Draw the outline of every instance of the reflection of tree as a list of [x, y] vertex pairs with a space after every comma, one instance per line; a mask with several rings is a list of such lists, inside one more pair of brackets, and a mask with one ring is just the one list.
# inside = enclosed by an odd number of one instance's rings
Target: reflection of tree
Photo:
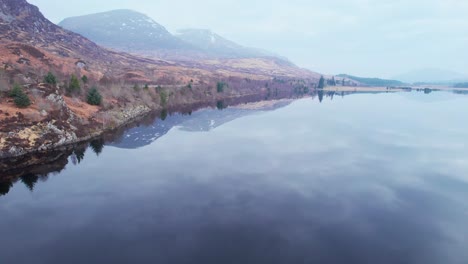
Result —
[[34, 187], [37, 182], [39, 178], [39, 177], [34, 174], [26, 174], [21, 177], [21, 180], [31, 192], [34, 190]]
[[160, 118], [163, 122], [167, 117], [168, 115], [168, 113], [167, 109], [164, 109], [161, 111]]
[[84, 159], [86, 148], [86, 146], [82, 147], [77, 147], [76, 150], [75, 148], [73, 153], [75, 156], [78, 164], [82, 162], [81, 161]]
[[2, 181], [4, 182], [0, 182], [0, 196], [1, 196], [5, 195], [9, 193], [10, 189], [12, 186], [13, 185], [12, 182], [8, 181]]
[[222, 110], [226, 108], [227, 108], [227, 107], [224, 102], [225, 101], [219, 100], [221, 101], [217, 101], [217, 108], [218, 110]]
[[6, 195], [10, 191], [15, 181], [21, 181], [29, 189], [33, 191], [38, 181], [45, 182], [51, 174], [58, 174], [68, 165], [70, 154], [82, 160], [84, 156], [82, 153], [86, 150], [87, 146], [86, 143], [74, 146], [68, 146], [64, 148], [44, 153], [41, 152], [23, 156], [17, 159], [3, 160], [0, 163], [0, 195]]
[[317, 93], [318, 93], [319, 102], [321, 103], [323, 100], [324, 95], [324, 91], [321, 89], [319, 89]]
[[102, 153], [104, 146], [105, 141], [101, 138], [98, 139], [96, 139], [90, 142], [90, 146], [94, 153], [95, 153], [98, 157], [100, 153]]

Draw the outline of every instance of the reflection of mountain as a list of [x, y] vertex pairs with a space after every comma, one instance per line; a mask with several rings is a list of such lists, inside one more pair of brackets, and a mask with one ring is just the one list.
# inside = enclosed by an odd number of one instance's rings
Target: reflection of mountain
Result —
[[194, 113], [191, 118], [187, 120], [180, 125], [180, 129], [184, 131], [196, 132], [199, 131], [209, 131], [218, 127], [222, 125], [230, 122], [236, 119], [256, 113], [262, 111], [272, 111], [289, 105], [291, 101], [286, 100], [284, 101], [278, 101], [271, 104], [265, 105], [255, 108], [243, 108], [237, 107], [224, 109], [223, 111], [209, 110], [205, 110]]
[[130, 149], [139, 148], [150, 144], [166, 134], [175, 127], [179, 128], [180, 130], [192, 132], [199, 132], [208, 131], [239, 118], [257, 113], [261, 111], [271, 111], [286, 106], [292, 101], [288, 100], [283, 101], [273, 101], [269, 104], [251, 108], [239, 107], [227, 108], [222, 110], [214, 109], [204, 109], [188, 115], [177, 113], [167, 117], [163, 120], [159, 119], [155, 120], [152, 124], [145, 126], [140, 126], [129, 129], [118, 139], [115, 142], [108, 144], [119, 148]]
[[121, 148], [138, 148], [149, 144], [168, 133], [172, 128], [176, 127], [181, 130], [190, 132], [207, 131], [214, 129], [233, 120], [264, 111], [273, 111], [288, 105], [295, 99], [284, 99], [288, 98], [302, 98], [306, 96], [322, 101], [326, 99], [331, 101], [336, 96], [342, 96], [360, 93], [370, 93], [368, 92], [339, 92], [314, 90], [307, 94], [278, 94], [274, 96], [262, 94], [257, 94], [244, 97], [226, 99], [225, 101], [202, 103], [198, 105], [190, 105], [174, 110], [174, 114], [168, 116], [165, 111], [160, 114], [161, 118], [156, 120], [155, 116], [149, 116], [139, 122], [141, 126], [131, 127], [137, 124], [128, 125], [99, 139], [95, 139], [89, 142], [66, 147], [45, 153], [36, 153], [16, 159], [0, 160], [0, 197], [9, 193], [11, 188], [17, 183], [24, 184], [29, 190], [34, 191], [38, 183], [46, 181], [51, 174], [60, 173], [66, 166], [79, 165], [84, 159], [88, 149], [98, 155], [102, 152], [105, 144]]

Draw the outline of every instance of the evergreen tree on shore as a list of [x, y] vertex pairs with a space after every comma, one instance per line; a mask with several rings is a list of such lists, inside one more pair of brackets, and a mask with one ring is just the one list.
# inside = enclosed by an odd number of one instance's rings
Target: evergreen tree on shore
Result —
[[318, 89], [323, 89], [325, 86], [325, 80], [323, 76], [321, 76], [321, 77], [318, 84]]

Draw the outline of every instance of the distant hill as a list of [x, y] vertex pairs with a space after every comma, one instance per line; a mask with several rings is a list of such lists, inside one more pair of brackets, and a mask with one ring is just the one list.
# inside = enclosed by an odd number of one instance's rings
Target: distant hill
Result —
[[68, 18], [59, 23], [59, 26], [84, 36], [93, 41], [103, 46], [129, 52], [151, 50], [156, 48], [169, 50], [180, 49], [194, 49], [190, 45], [172, 35], [166, 28], [159, 24], [149, 17], [141, 13], [130, 10], [116, 10], [107, 12]]
[[385, 87], [390, 86], [400, 86], [404, 85], [404, 83], [400, 81], [396, 80], [391, 80], [376, 78], [369, 78], [359, 77], [345, 74], [336, 75], [339, 77], [353, 80], [358, 82], [362, 84], [362, 85], [373, 86]]
[[466, 83], [458, 83], [454, 85], [454, 88], [468, 88], [468, 82], [464, 82]]
[[466, 75], [456, 72], [447, 70], [431, 68], [426, 69], [420, 69], [412, 71], [397, 76], [394, 78], [404, 82], [411, 83], [426, 83], [443, 84], [459, 82], [467, 79]]
[[226, 39], [219, 35], [207, 29], [182, 29], [184, 30], [179, 30], [176, 34], [177, 37], [190, 44], [202, 50], [207, 53], [216, 57], [240, 58], [255, 57], [272, 57], [276, 55], [257, 49], [245, 47], [234, 42]]

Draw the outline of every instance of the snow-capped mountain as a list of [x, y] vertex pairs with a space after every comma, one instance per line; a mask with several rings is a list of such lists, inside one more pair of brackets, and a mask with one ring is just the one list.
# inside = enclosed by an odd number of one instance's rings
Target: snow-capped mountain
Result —
[[181, 49], [193, 49], [193, 47], [176, 37], [166, 30], [166, 28], [159, 24], [149, 17], [141, 13], [130, 10], [115, 10], [107, 12], [68, 18], [59, 23], [59, 26], [82, 35], [103, 46], [127, 52], [135, 52], [148, 51], [156, 49], [172, 50]]
[[115, 10], [107, 12], [68, 18], [59, 23], [60, 26], [66, 29], [82, 35], [99, 44], [106, 47], [121, 51], [135, 53], [148, 56], [172, 60], [193, 60], [219, 58], [227, 59], [232, 58], [236, 59], [243, 58], [260, 58], [273, 57], [287, 62], [287, 59], [278, 57], [274, 54], [258, 49], [245, 47], [234, 42], [226, 39], [215, 33], [205, 29], [189, 29], [179, 30], [176, 34], [172, 34], [164, 27], [146, 15], [132, 10]]
[[257, 49], [245, 47], [234, 42], [226, 39], [219, 35], [207, 29], [184, 29], [180, 30], [176, 33], [176, 36], [188, 43], [198, 48], [203, 51], [216, 57], [236, 58], [251, 57], [273, 57], [276, 55]]

